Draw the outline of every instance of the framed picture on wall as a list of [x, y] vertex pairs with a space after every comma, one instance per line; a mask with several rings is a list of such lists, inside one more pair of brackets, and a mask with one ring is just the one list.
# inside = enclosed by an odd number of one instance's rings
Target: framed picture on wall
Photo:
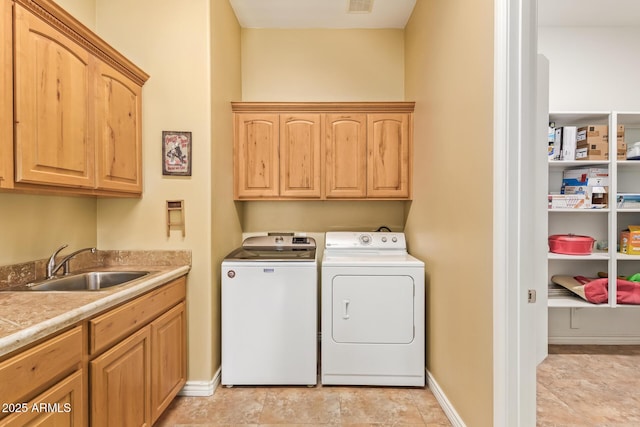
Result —
[[162, 131], [162, 138], [163, 166], [163, 175], [178, 176], [191, 176], [192, 154], [192, 133], [183, 131]]

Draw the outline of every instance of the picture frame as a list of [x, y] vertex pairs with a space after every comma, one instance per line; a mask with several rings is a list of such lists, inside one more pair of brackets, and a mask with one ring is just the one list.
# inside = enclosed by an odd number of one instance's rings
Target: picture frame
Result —
[[163, 175], [170, 176], [191, 176], [192, 170], [192, 133], [187, 131], [162, 131], [162, 167]]

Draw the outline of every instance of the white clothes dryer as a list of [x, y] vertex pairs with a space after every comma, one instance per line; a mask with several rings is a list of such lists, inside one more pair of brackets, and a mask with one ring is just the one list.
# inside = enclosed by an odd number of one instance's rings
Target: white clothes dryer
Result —
[[321, 383], [331, 385], [425, 386], [425, 316], [424, 263], [407, 253], [405, 234], [388, 232], [327, 232], [321, 270], [321, 299], [322, 305], [321, 336]]

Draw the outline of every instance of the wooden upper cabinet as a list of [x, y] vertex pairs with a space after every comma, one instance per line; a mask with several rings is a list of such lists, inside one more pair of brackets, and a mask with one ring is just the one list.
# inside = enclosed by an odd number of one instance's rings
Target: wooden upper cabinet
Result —
[[15, 118], [16, 182], [39, 183], [92, 188], [95, 181], [94, 176], [93, 105], [90, 96], [92, 80], [90, 70], [92, 58], [86, 50], [64, 35], [48, 25], [38, 17], [16, 4], [15, 10]]
[[366, 196], [367, 139], [366, 135], [367, 127], [366, 114], [353, 114], [349, 115], [339, 114], [327, 114], [325, 124], [326, 143], [325, 141], [325, 181], [327, 198], [361, 198]]
[[287, 197], [305, 197], [320, 198], [321, 194], [320, 180], [321, 132], [320, 114], [301, 114], [297, 115], [280, 115], [280, 136], [279, 140], [280, 160], [280, 196]]
[[99, 62], [96, 86], [96, 112], [97, 188], [137, 193], [142, 193], [142, 103], [141, 96], [142, 88], [130, 79], [104, 62]]
[[275, 114], [237, 114], [236, 119], [236, 130], [235, 163], [234, 171], [235, 175], [235, 196], [240, 199], [245, 198], [278, 196], [279, 190], [279, 154], [278, 150], [279, 132], [279, 116]]
[[413, 102], [274, 102], [234, 102], [231, 107], [234, 114], [234, 195], [236, 200], [351, 199], [409, 200], [411, 197]]
[[0, 2], [0, 92], [0, 153], [0, 189], [30, 192], [83, 195], [138, 196], [142, 194], [142, 87], [149, 76], [51, 0], [16, 0]]
[[409, 197], [410, 149], [409, 131], [410, 127], [410, 116], [406, 114], [369, 114], [367, 118], [368, 149], [367, 186], [367, 196], [372, 197]]

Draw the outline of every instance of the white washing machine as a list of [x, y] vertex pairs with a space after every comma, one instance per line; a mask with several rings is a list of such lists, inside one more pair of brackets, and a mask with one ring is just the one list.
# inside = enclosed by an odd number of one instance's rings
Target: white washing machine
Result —
[[221, 341], [222, 358], [221, 381], [222, 385], [317, 385], [317, 291], [318, 269], [315, 240], [309, 237], [285, 235], [252, 236], [244, 240], [243, 245], [228, 255], [222, 262]]
[[387, 232], [327, 232], [321, 270], [322, 319], [321, 324], [321, 384], [397, 386], [425, 386], [425, 316], [424, 263], [407, 253], [404, 233]]

